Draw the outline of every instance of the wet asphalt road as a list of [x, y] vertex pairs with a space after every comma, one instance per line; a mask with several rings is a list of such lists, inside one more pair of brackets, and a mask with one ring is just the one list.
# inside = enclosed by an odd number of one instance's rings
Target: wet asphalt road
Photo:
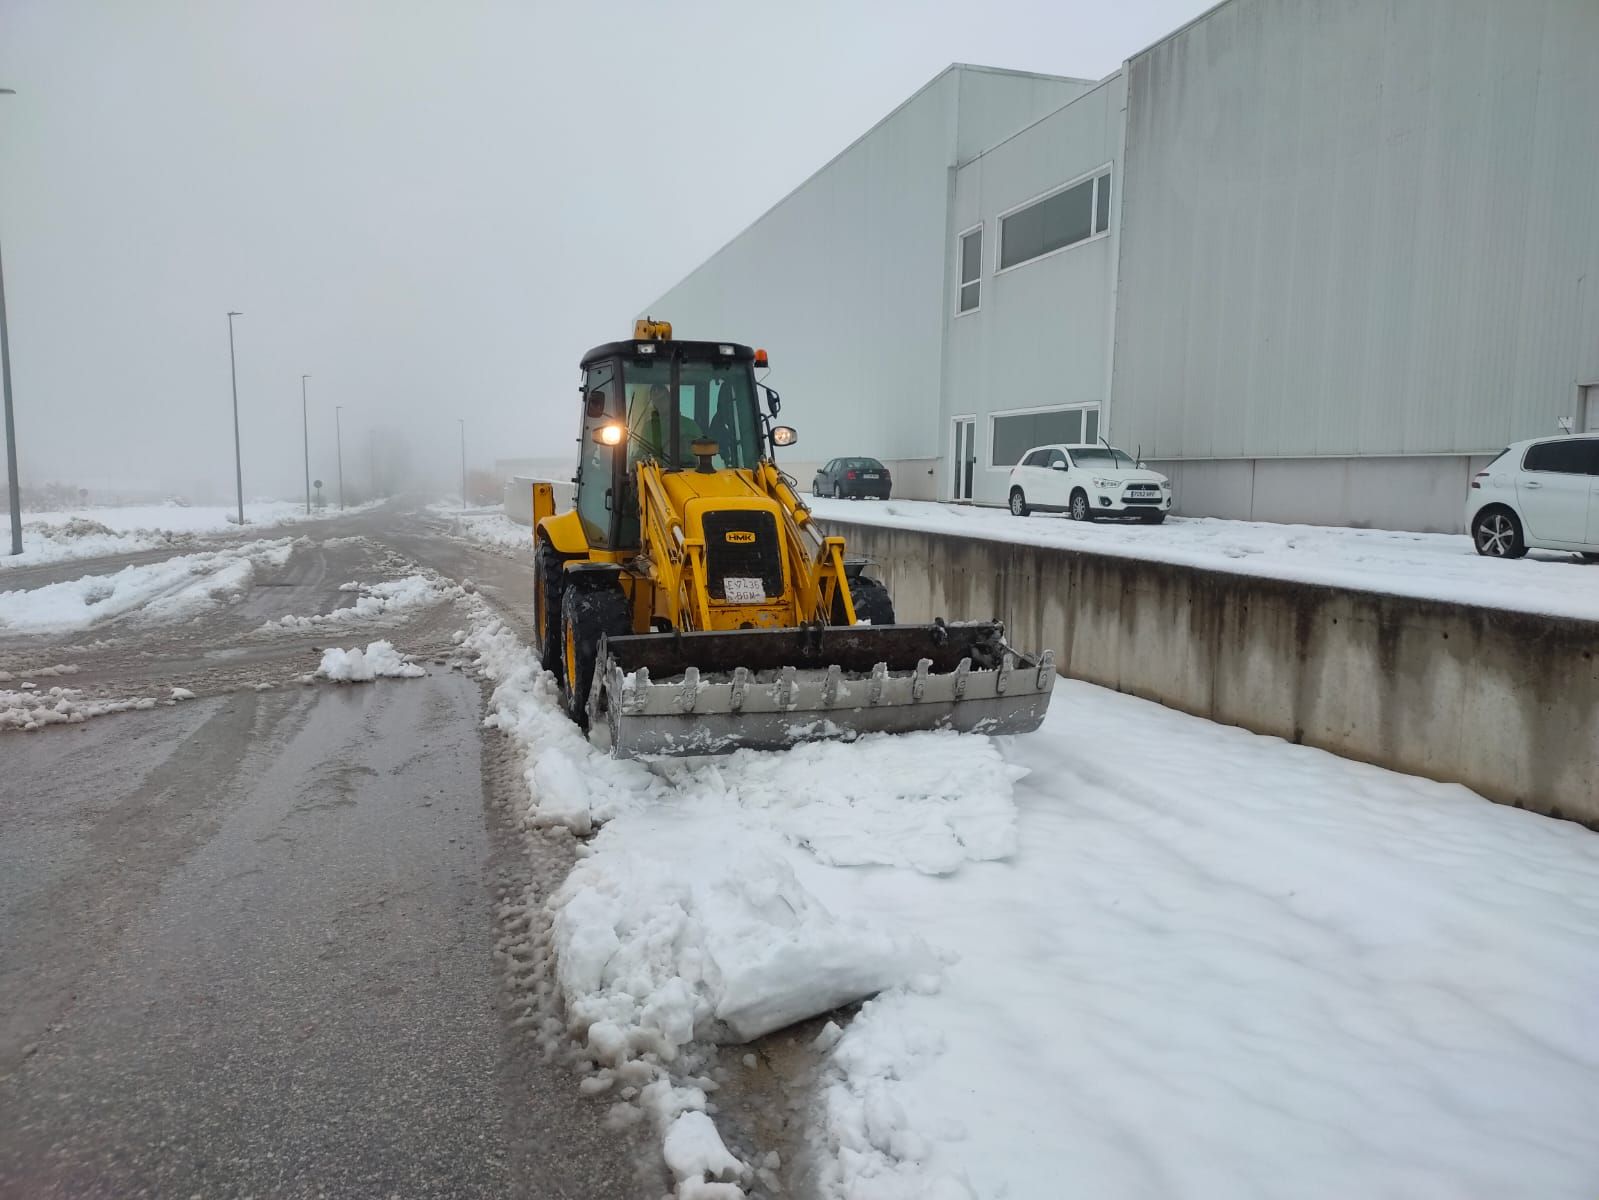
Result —
[[[510, 997], [494, 961], [494, 887], [519, 886], [527, 851], [498, 814], [481, 730], [482, 690], [465, 674], [434, 665], [424, 680], [226, 691], [176, 706], [0, 739], [0, 1196], [626, 1197], [661, 1193], [660, 1167], [603, 1125], [604, 1105], [581, 1099], [571, 1070], [542, 1060], [512, 1033]], [[316, 550], [296, 603], [335, 606], [350, 563]], [[524, 585], [522, 565], [449, 551], [509, 595]], [[386, 536], [378, 516], [361, 527], [374, 541]], [[147, 656], [162, 662], [158, 632]], [[425, 550], [413, 528], [406, 550]]]

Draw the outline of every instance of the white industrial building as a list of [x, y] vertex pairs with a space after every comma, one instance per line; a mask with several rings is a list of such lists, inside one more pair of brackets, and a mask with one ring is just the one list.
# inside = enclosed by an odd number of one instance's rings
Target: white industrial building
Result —
[[1104, 435], [1172, 475], [1182, 513], [1455, 530], [1470, 471], [1513, 439], [1599, 425], [1599, 0], [1227, 0], [1097, 82], [956, 65], [938, 76], [648, 308], [687, 337], [727, 338], [767, 347], [800, 445], [783, 461], [805, 483], [813, 465], [838, 455], [876, 455], [891, 466], [899, 495], [1003, 504], [1008, 469], [1029, 445]]

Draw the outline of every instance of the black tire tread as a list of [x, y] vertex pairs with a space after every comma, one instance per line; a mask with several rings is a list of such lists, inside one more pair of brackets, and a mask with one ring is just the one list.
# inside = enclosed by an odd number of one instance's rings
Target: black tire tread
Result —
[[569, 688], [567, 671], [563, 670], [559, 677], [563, 698], [569, 716], [585, 731], [589, 726], [587, 705], [593, 681], [600, 641], [604, 636], [618, 636], [631, 632], [631, 603], [618, 584], [609, 583], [602, 585], [569, 586], [563, 589], [561, 618], [563, 647], [566, 627], [572, 625], [576, 650], [575, 676], [576, 686]]

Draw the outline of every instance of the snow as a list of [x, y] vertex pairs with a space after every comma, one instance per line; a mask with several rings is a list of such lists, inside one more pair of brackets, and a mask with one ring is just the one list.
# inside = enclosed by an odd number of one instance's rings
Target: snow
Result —
[[1195, 518], [1171, 517], [1161, 526], [1119, 523], [1079, 523], [1051, 513], [1017, 518], [1002, 509], [901, 500], [882, 502], [811, 499], [807, 501], [816, 517], [1168, 562], [1213, 570], [1389, 594], [1586, 619], [1599, 619], [1599, 566], [1565, 553], [1535, 551], [1522, 561], [1478, 557], [1468, 536]]
[[309, 616], [289, 614], [263, 625], [262, 631], [273, 631], [284, 628], [309, 629], [394, 618], [421, 608], [435, 605], [462, 593], [464, 589], [433, 574], [417, 573], [399, 579], [370, 583], [352, 581], [340, 585], [339, 591], [359, 593], [354, 603], [327, 613]]
[[837, 1200], [1090, 1194], [1099, 1197], [1589, 1196], [1599, 1171], [1599, 1136], [1586, 1116], [1599, 1102], [1599, 1044], [1591, 1030], [1599, 979], [1599, 840], [1583, 828], [1485, 802], [1464, 788], [1396, 774], [1063, 679], [1040, 732], [1010, 739], [933, 732], [644, 765], [605, 757], [560, 712], [553, 681], [476, 596], [465, 647], [496, 684], [487, 721], [515, 739], [528, 788], [526, 826], [565, 828], [586, 839], [578, 864], [544, 904], [565, 1026], [594, 1067], [582, 1090], [621, 1096], [617, 1110], [654, 1123], [682, 1195], [741, 1195], [767, 1175], [730, 1154], [717, 1128], [700, 1046], [743, 1039], [866, 996], [856, 1016], [829, 1023], [813, 1043], [825, 1066], [808, 1133], [819, 1194]]
[[260, 541], [223, 550], [178, 556], [151, 564], [131, 566], [107, 575], [89, 575], [32, 589], [0, 592], [0, 633], [31, 633], [82, 629], [138, 611], [141, 620], [166, 621], [185, 619], [240, 597], [262, 567], [283, 567], [292, 553], [292, 540]]
[[[190, 506], [170, 504], [95, 507], [24, 514], [22, 555], [0, 557], [0, 570], [44, 563], [135, 552], [186, 543], [200, 536], [237, 532], [237, 506]], [[280, 501], [251, 501], [244, 506], [247, 524], [256, 529], [331, 516], [331, 512], [321, 509], [308, 518], [302, 504]], [[373, 506], [369, 503], [345, 511], [352, 512]]]
[[1592, 1035], [1592, 997], [1599, 992], [1599, 843], [1583, 828], [1487, 803], [1461, 787], [1420, 780], [1199, 720], [1080, 683], [1062, 681], [1042, 731], [1007, 741], [1007, 758], [1032, 772], [1017, 788], [1020, 850], [1011, 862], [973, 864], [953, 876], [796, 866], [800, 880], [835, 908], [869, 911], [900, 932], [921, 935], [951, 958], [936, 993], [895, 989], [866, 1004], [833, 1051], [816, 1140], [826, 1162], [824, 1196], [1050, 1195], [1073, 1183], [1101, 1197], [1284, 1195], [1588, 1196], [1599, 1169], [1599, 1138], [1585, 1116], [1599, 1100], [1599, 1044]]
[[336, 682], [370, 682], [380, 677], [416, 678], [427, 675], [424, 668], [405, 659], [389, 641], [381, 640], [370, 643], [364, 650], [358, 647], [348, 649], [330, 648], [325, 651], [315, 675]]
[[505, 513], [502, 506], [490, 509], [470, 510], [453, 509], [436, 504], [429, 509], [437, 515], [450, 517], [454, 522], [453, 534], [474, 543], [508, 549], [531, 552], [533, 548], [533, 532], [531, 527], [514, 522]]
[[90, 718], [130, 710], [145, 710], [155, 707], [156, 701], [151, 697], [117, 700], [87, 700], [79, 690], [56, 687], [41, 691], [30, 683], [22, 685], [23, 691], [0, 690], [0, 730], [34, 731], [52, 724], [80, 723]]

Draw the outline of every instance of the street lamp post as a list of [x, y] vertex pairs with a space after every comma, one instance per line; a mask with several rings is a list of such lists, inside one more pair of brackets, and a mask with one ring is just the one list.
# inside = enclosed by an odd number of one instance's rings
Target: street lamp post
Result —
[[[3, 387], [4, 422], [7, 451], [8, 491], [12, 555], [20, 555], [22, 551], [20, 493], [17, 459], [9, 344], [4, 292], [3, 263], [0, 263], [0, 381]], [[0, 95], [15, 95], [14, 89], [0, 88]]]
[[236, 367], [233, 319], [243, 313], [230, 310], [227, 314], [228, 320], [230, 352], [230, 375], [232, 383], [233, 411], [235, 443], [237, 500], [238, 506], [238, 522], [241, 527], [245, 524], [242, 499], [242, 467], [237, 396]]
[[345, 508], [345, 497], [343, 485], [342, 466], [342, 443], [341, 418], [342, 406], [336, 406], [336, 450], [338, 470], [339, 504], [341, 511]]
[[464, 433], [464, 419], [458, 419], [460, 428], [461, 470], [462, 488], [462, 505], [463, 511], [467, 506], [467, 480], [466, 453]]
[[307, 516], [311, 514], [311, 481], [309, 467], [308, 410], [306, 395], [306, 381], [310, 378], [309, 374], [302, 374], [301, 378], [302, 388], [302, 420], [304, 455], [305, 481], [305, 502]]

